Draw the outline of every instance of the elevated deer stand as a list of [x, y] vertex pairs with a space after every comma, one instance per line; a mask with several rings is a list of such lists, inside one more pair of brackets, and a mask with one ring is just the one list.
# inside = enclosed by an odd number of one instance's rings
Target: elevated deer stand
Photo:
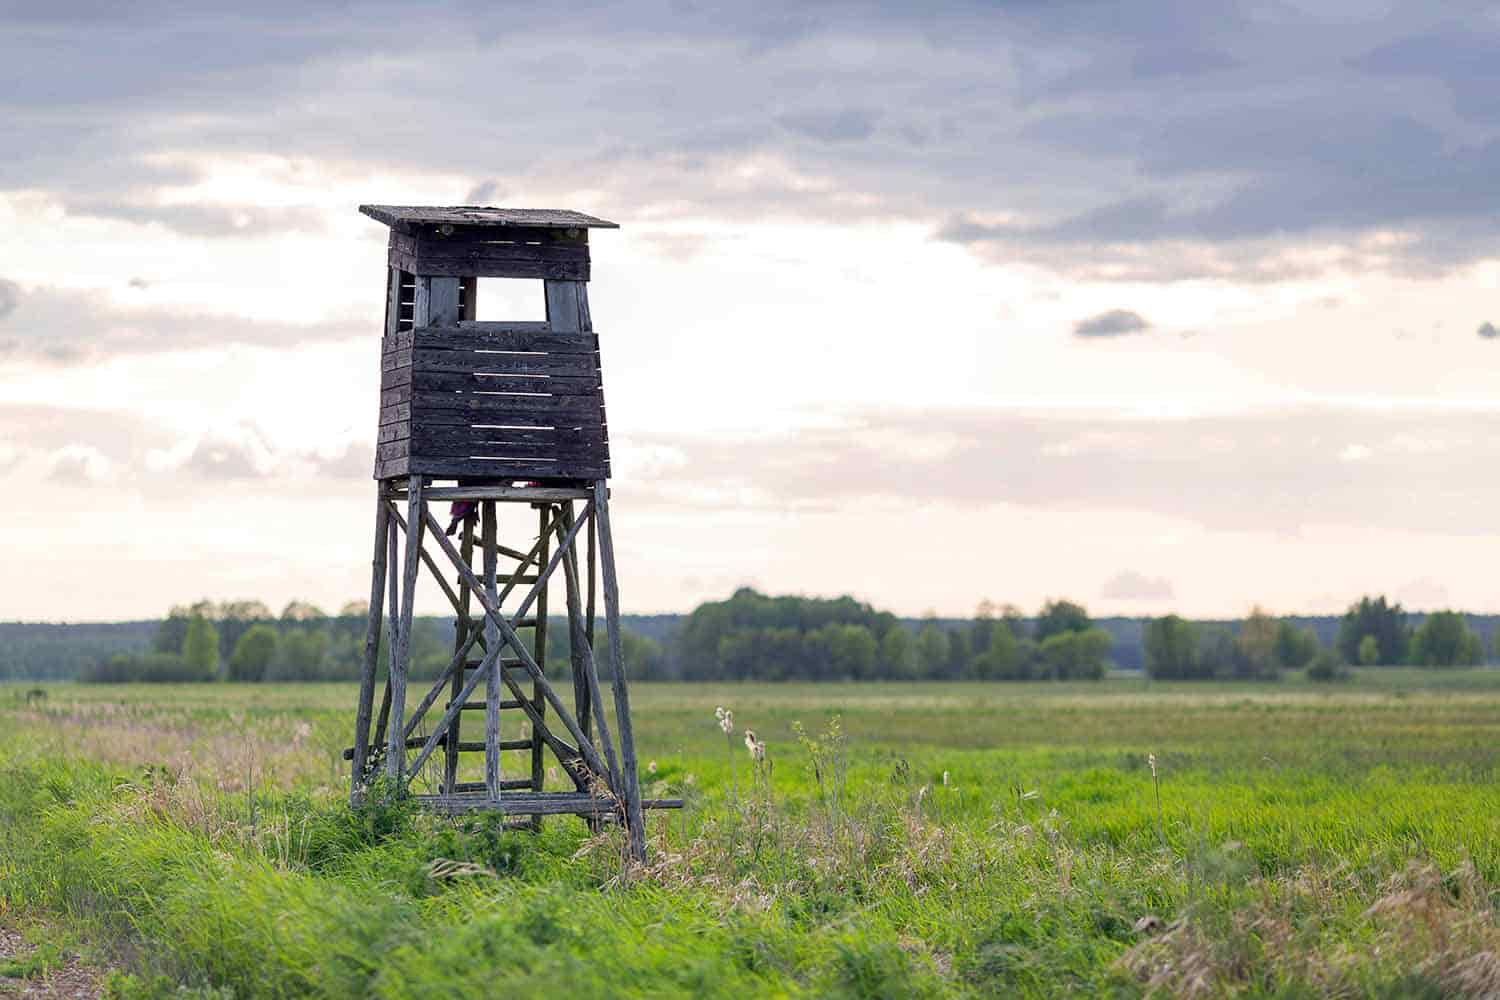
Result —
[[[352, 759], [351, 802], [358, 802], [369, 782], [383, 772], [398, 789], [420, 781], [435, 790], [415, 797], [440, 813], [497, 811], [538, 829], [545, 814], [577, 814], [591, 823], [623, 822], [632, 859], [645, 860], [644, 809], [681, 807], [678, 800], [641, 801], [619, 622], [619, 603], [609, 506], [609, 455], [598, 347], [588, 308], [589, 228], [616, 228], [615, 224], [571, 211], [365, 206], [360, 211], [390, 227], [376, 476], [378, 482], [370, 605]], [[409, 712], [407, 705], [414, 599], [420, 566], [425, 566], [457, 614], [453, 656], [437, 680]], [[546, 322], [479, 322], [474, 319], [480, 277], [539, 278], [544, 284]], [[571, 649], [572, 705], [566, 704], [545, 674], [550, 587], [561, 569]], [[596, 597], [602, 591], [618, 749], [601, 693], [593, 646]], [[428, 506], [435, 501], [472, 501], [455, 544]], [[500, 543], [499, 509], [524, 513], [525, 539], [512, 546]], [[378, 711], [373, 708], [385, 601], [390, 670]], [[569, 790], [547, 790], [547, 754], [555, 758]], [[482, 754], [482, 780], [464, 780], [464, 754]], [[461, 739], [464, 716], [483, 718], [483, 738]], [[507, 778], [506, 755], [519, 753], [526, 762]]]

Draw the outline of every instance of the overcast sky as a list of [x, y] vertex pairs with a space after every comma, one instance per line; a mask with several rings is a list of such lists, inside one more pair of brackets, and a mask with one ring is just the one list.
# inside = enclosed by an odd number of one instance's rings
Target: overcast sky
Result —
[[[268, 2], [0, 4], [0, 50], [0, 620], [148, 617], [195, 598], [310, 599], [331, 608], [367, 592], [385, 228], [356, 213], [359, 202], [574, 208], [621, 222], [593, 239], [592, 312], [602, 340], [615, 465], [614, 506], [627, 611], [681, 611], [747, 583], [776, 592], [851, 593], [902, 613], [969, 614], [982, 597], [1032, 608], [1050, 595], [1080, 599], [1096, 613], [1233, 615], [1257, 602], [1286, 614], [1337, 611], [1361, 593], [1385, 591], [1415, 607], [1500, 611], [1500, 329], [1500, 6], [1457, 2], [790, 4], [357, 5]], [[543, 310], [539, 283], [481, 290], [481, 318], [537, 318]]]

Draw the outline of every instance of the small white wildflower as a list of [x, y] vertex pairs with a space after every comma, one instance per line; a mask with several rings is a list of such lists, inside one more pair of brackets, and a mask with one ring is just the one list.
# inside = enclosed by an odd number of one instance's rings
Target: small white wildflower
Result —
[[725, 714], [725, 710], [721, 705], [715, 708], [715, 719], [722, 722]]
[[734, 728], [732, 711], [725, 710], [720, 720], [720, 727], [726, 735], [733, 733]]
[[1157, 758], [1153, 751], [1152, 753], [1148, 753], [1147, 759], [1153, 778], [1158, 777], [1157, 766]]
[[765, 753], [765, 744], [758, 740], [753, 730], [745, 730], [744, 742], [747, 749], [753, 760], [759, 761], [764, 759]]
[[945, 788], [950, 786], [950, 771], [945, 770], [942, 775], [942, 783]]
[[653, 775], [657, 773], [657, 763], [654, 759], [648, 762], [648, 773], [653, 774]]

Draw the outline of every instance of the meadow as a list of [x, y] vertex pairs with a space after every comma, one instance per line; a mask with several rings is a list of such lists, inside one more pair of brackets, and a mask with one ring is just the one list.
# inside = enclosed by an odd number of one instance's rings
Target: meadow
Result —
[[[1500, 671], [1422, 672], [1381, 669], [1339, 685], [1161, 685], [1123, 676], [1092, 684], [636, 685], [637, 742], [648, 792], [685, 797], [687, 809], [650, 816], [650, 864], [626, 868], [617, 831], [591, 836], [577, 819], [549, 819], [541, 834], [502, 830], [493, 821], [436, 819], [387, 800], [350, 812], [344, 761], [355, 696], [351, 685], [46, 686], [46, 699], [27, 701], [28, 686], [0, 687], [0, 927], [23, 932], [43, 955], [51, 938], [115, 970], [107, 989], [117, 997], [475, 997], [495, 995], [808, 997], [1215, 996], [1468, 996], [1500, 991], [1500, 792], [1495, 781]], [[767, 746], [759, 763], [742, 742], [748, 728]], [[733, 711], [735, 733], [725, 735], [714, 716], [716, 706]]]

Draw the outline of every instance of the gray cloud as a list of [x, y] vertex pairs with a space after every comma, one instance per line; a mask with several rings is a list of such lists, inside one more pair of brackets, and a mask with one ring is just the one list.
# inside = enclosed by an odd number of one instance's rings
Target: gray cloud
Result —
[[114, 305], [106, 294], [42, 287], [18, 298], [12, 309], [0, 311], [0, 366], [8, 362], [89, 363], [112, 356], [235, 344], [286, 345], [323, 340], [336, 340], [369, 335], [369, 322], [347, 321], [322, 322], [305, 326], [278, 322], [264, 322], [219, 315], [210, 316], [162, 308], [127, 308]]
[[240, 206], [205, 203], [190, 203], [162, 205], [89, 199], [69, 201], [69, 214], [120, 220], [147, 225], [158, 225], [181, 235], [212, 238], [261, 236], [279, 232], [319, 232], [325, 228], [323, 216], [314, 209], [302, 207], [271, 208], [249, 205]]
[[0, 279], [0, 321], [14, 311], [20, 301], [21, 295], [20, 288], [14, 283], [4, 279]]
[[1500, 336], [1500, 330], [1491, 322], [1483, 322], [1477, 330], [1478, 335], [1482, 338], [1489, 339], [1494, 339]]
[[[1400, 413], [1298, 408], [1268, 414], [1165, 420], [1101, 414], [1060, 415], [976, 410], [847, 414], [844, 426], [745, 440], [657, 437], [641, 439], [639, 445], [668, 449], [682, 458], [672, 472], [674, 491], [689, 484], [706, 505], [756, 503], [780, 509], [834, 508], [858, 498], [918, 506], [935, 503], [978, 506], [1006, 504], [1054, 511], [1138, 512], [1186, 519], [1215, 529], [1309, 532], [1328, 525], [1355, 525], [1454, 535], [1488, 535], [1500, 504], [1500, 413]], [[644, 502], [669, 507], [689, 504], [677, 493], [620, 483]], [[933, 447], [911, 452], [910, 441], [929, 441]]]
[[1132, 570], [1123, 570], [1106, 581], [1101, 589], [1101, 596], [1107, 599], [1146, 601], [1162, 601], [1174, 599], [1175, 594], [1171, 582], [1165, 578], [1149, 577]]
[[[1310, 242], [1359, 248], [1358, 264], [1442, 269], [1490, 253], [1500, 200], [1500, 145], [1483, 126], [1500, 119], [1500, 26], [1471, 4], [1407, 5], [1372, 19], [1351, 5], [1251, 6], [1217, 0], [1120, 13], [1100, 4], [927, 5], [723, 4], [594, 6], [577, 12], [564, 39], [541, 8], [386, 8], [378, 18], [327, 5], [196, 8], [193, 18], [165, 17], [159, 5], [105, 20], [11, 14], [0, 17], [0, 93], [13, 154], [0, 161], [0, 190], [41, 190], [81, 209], [212, 236], [314, 223], [294, 210], [245, 218], [232, 207], [154, 208], [153, 192], [193, 169], [143, 154], [143, 149], [240, 156], [250, 152], [504, 179], [515, 191], [598, 191], [599, 209], [621, 218], [684, 215], [902, 218], [926, 222], [979, 252], [1107, 277], [1169, 279], [1189, 274], [1277, 275], [1286, 249]], [[1376, 252], [1360, 248], [1362, 238], [1397, 228], [1411, 238]], [[785, 161], [789, 171], [736, 172], [745, 159]], [[405, 58], [417, 25], [430, 44], [422, 61]], [[590, 72], [559, 76], [554, 66], [583, 55]], [[374, 196], [426, 198], [410, 190]]]
[[1121, 309], [1115, 309], [1078, 321], [1073, 330], [1075, 336], [1087, 338], [1108, 338], [1142, 332], [1150, 328], [1150, 324], [1135, 311]]
[[474, 205], [487, 205], [494, 204], [498, 199], [501, 190], [499, 182], [494, 179], [489, 179], [479, 183], [470, 189], [465, 198], [465, 204]]

